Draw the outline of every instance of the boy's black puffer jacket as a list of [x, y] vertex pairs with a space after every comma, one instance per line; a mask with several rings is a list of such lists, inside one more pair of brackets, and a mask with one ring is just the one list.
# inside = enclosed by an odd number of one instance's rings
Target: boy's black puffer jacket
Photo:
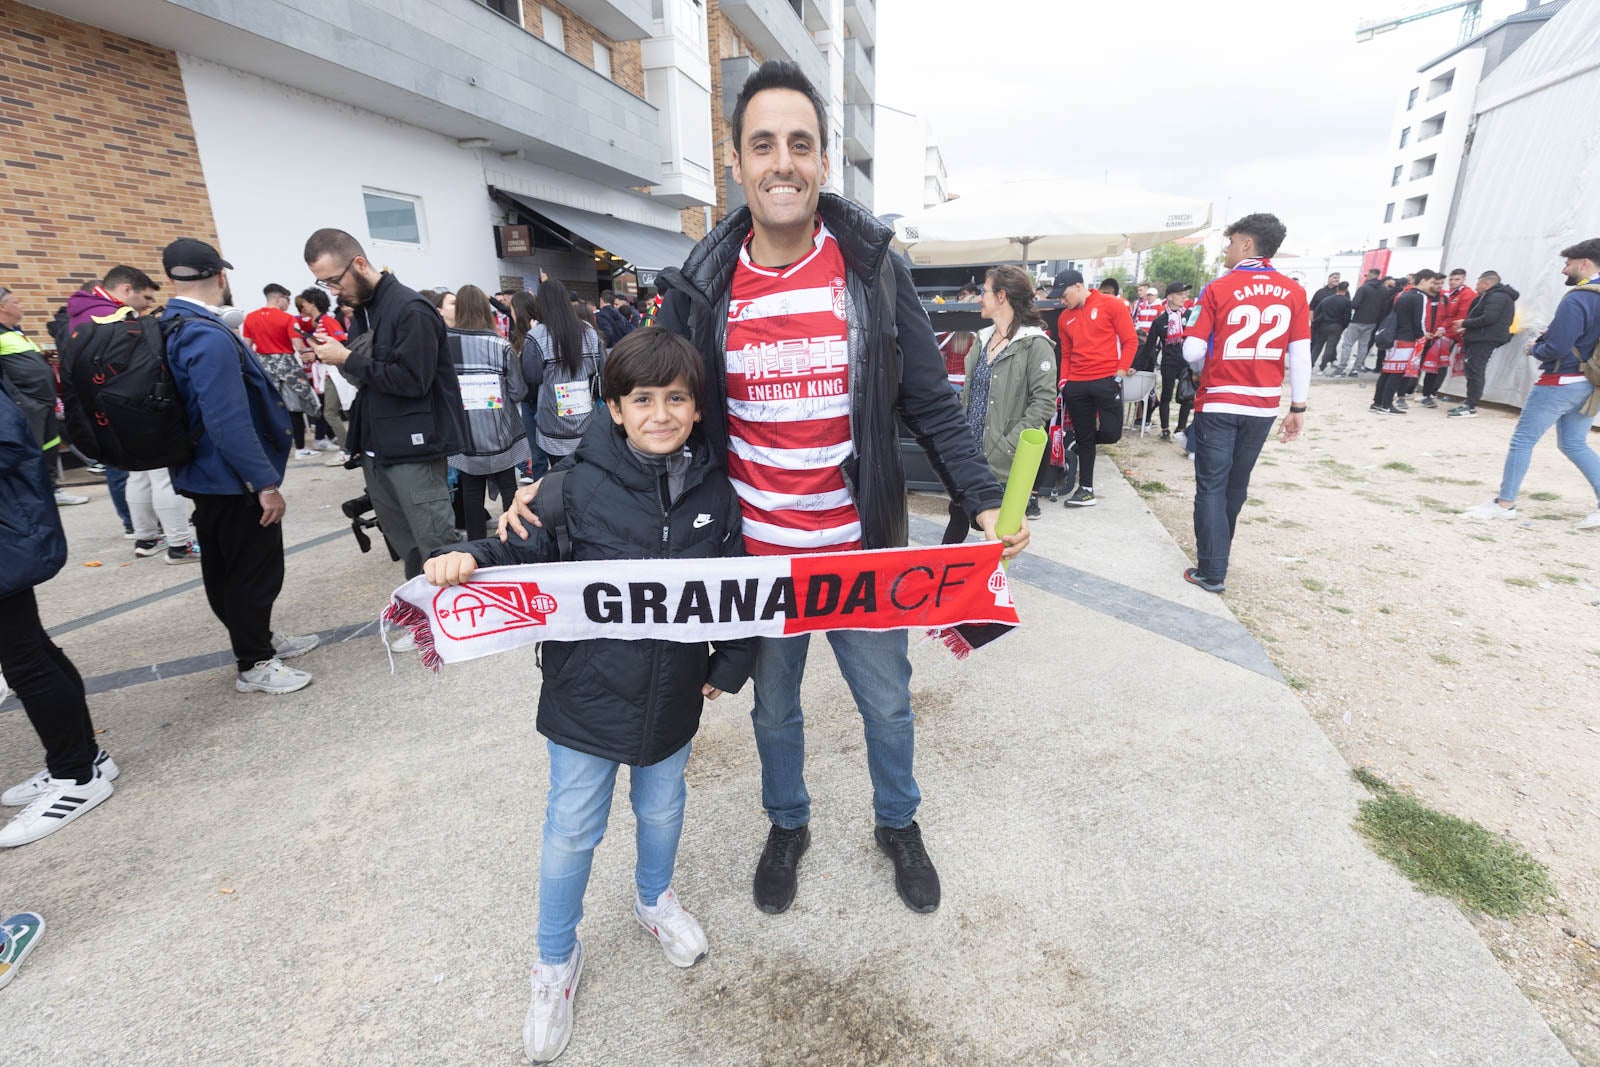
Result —
[[[756, 643], [754, 638], [715, 642], [713, 653], [704, 642], [595, 640], [544, 643], [537, 730], [557, 744], [621, 763], [644, 766], [661, 761], [690, 741], [697, 731], [704, 702], [700, 687], [708, 683], [725, 692], [739, 691], [753, 670]], [[708, 450], [698, 431], [690, 440], [692, 458], [679, 496], [669, 507], [666, 468], [652, 469], [629, 450], [624, 433], [607, 416], [592, 419], [561, 485], [565, 516], [576, 560], [724, 557], [744, 554], [738, 499], [724, 473], [710, 463]], [[529, 524], [529, 540], [491, 538], [438, 550], [470, 552], [481, 567], [551, 562], [558, 556], [553, 534]]]

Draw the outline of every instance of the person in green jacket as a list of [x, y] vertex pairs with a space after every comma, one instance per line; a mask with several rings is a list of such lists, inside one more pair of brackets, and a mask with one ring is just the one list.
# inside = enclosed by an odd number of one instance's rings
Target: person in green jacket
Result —
[[[1000, 482], [1006, 481], [1023, 430], [1031, 427], [1044, 429], [1055, 409], [1057, 368], [1056, 353], [1034, 304], [1034, 291], [1030, 275], [1020, 267], [1007, 265], [989, 269], [980, 296], [980, 314], [995, 325], [982, 331], [966, 358], [962, 400], [971, 434]], [[1030, 519], [1041, 516], [1036, 493], [1031, 494], [1026, 514]]]

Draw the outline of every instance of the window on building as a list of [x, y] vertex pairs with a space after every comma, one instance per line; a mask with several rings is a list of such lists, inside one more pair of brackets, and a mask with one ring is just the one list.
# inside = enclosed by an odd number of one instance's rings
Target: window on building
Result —
[[1402, 219], [1412, 218], [1425, 214], [1428, 198], [1425, 194], [1407, 199], [1404, 203], [1401, 215]]
[[422, 244], [421, 199], [404, 194], [363, 190], [365, 209], [369, 233], [374, 240], [416, 245]]
[[1396, 242], [1396, 247], [1403, 248], [1417, 247], [1419, 243], [1419, 234], [1411, 234], [1399, 237]]
[[1385, 223], [1389, 223], [1393, 221], [1393, 219], [1395, 204], [1392, 202], [1386, 205], [1384, 220]]
[[1404, 149], [1409, 142], [1411, 130], [1409, 126], [1402, 130], [1400, 135], [1398, 147]]
[[1391, 182], [1391, 186], [1397, 186], [1400, 182], [1403, 169], [1403, 165], [1398, 165], [1394, 167]]
[[1440, 113], [1424, 121], [1419, 128], [1418, 142], [1441, 134], [1445, 121], [1445, 113]]
[[612, 56], [610, 48], [597, 41], [593, 41], [593, 65], [595, 70], [609, 80], [612, 76]]
[[549, 7], [541, 5], [541, 36], [548, 44], [565, 52], [564, 25], [561, 15]]
[[1387, 238], [1379, 239], [1378, 246], [1379, 249], [1384, 249], [1388, 248], [1388, 242]]
[[1435, 170], [1437, 158], [1435, 154], [1414, 161], [1411, 166], [1410, 179], [1415, 180], [1432, 176]]
[[[1452, 91], [1454, 72], [1453, 69], [1432, 79], [1428, 84], [1427, 100], [1431, 100]], [[1413, 91], [1413, 98], [1416, 92]]]
[[484, 6], [519, 26], [522, 24], [520, 5], [520, 0], [477, 0]]
[[1412, 88], [1409, 92], [1406, 108], [1408, 111], [1412, 109], [1417, 101], [1420, 88]]

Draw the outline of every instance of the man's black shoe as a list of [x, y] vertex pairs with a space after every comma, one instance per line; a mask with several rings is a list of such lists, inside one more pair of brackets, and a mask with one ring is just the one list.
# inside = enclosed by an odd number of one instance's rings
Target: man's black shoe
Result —
[[780, 914], [791, 906], [797, 892], [797, 872], [800, 859], [809, 847], [810, 834], [807, 825], [791, 830], [772, 825], [754, 876], [754, 898], [758, 909], [769, 914]]
[[914, 821], [908, 826], [899, 830], [881, 826], [876, 827], [874, 835], [879, 848], [894, 861], [896, 890], [907, 907], [916, 912], [927, 913], [935, 911], [940, 904], [940, 885], [937, 873], [925, 849], [918, 824]]
[[1032, 494], [1030, 498], [1025, 511], [1025, 517], [1031, 519], [1042, 518], [1042, 513], [1037, 494]]
[[1222, 582], [1213, 581], [1200, 573], [1198, 568], [1186, 568], [1183, 574], [1184, 579], [1188, 582], [1199, 587], [1208, 592], [1220, 594], [1226, 590]]

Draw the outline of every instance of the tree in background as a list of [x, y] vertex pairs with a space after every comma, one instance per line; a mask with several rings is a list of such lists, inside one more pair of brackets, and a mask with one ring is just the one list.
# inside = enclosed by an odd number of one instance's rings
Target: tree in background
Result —
[[1175, 281], [1182, 282], [1197, 290], [1215, 275], [1206, 268], [1204, 247], [1200, 245], [1183, 245], [1170, 241], [1149, 251], [1144, 270], [1145, 277], [1155, 284], [1159, 292], [1163, 292], [1168, 284]]
[[1117, 266], [1102, 271], [1099, 277], [1094, 284], [1096, 286], [1107, 278], [1117, 278], [1121, 292], [1127, 295], [1131, 282], [1131, 278], [1127, 268]]

